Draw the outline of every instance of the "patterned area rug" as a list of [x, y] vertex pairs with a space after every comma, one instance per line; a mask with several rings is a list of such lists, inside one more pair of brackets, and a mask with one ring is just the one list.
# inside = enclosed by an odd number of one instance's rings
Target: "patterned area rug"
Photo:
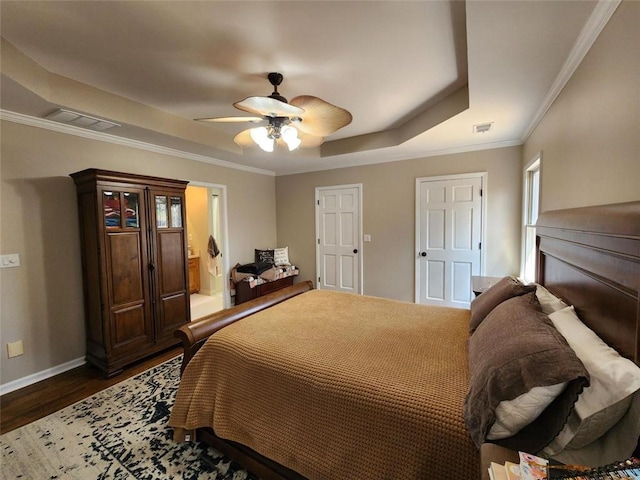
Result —
[[180, 356], [113, 386], [95, 395], [35, 422], [0, 436], [2, 456], [0, 479], [112, 479], [117, 480], [194, 479], [258, 480], [214, 449], [201, 443], [174, 443], [172, 437], [173, 431], [166, 426], [179, 382]]

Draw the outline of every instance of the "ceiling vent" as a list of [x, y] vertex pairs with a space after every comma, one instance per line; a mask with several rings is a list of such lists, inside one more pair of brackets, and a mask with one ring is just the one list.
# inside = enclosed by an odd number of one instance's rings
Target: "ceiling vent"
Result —
[[121, 126], [119, 124], [99, 118], [89, 116], [84, 114], [63, 109], [60, 109], [45, 117], [45, 118], [59, 122], [64, 123], [97, 131], [103, 131], [115, 127]]
[[490, 123], [485, 123], [473, 125], [473, 133], [475, 134], [479, 134], [486, 133], [493, 129], [494, 122], [488, 122]]

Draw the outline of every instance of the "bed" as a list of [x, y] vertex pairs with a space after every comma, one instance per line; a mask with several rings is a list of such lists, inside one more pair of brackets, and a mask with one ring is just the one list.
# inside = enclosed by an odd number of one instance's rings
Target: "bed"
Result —
[[[303, 282], [189, 324], [176, 332], [184, 345], [183, 375], [170, 422], [177, 440], [196, 438], [209, 443], [263, 479], [344, 478], [478, 478], [479, 466], [478, 442], [485, 438], [486, 429], [480, 425], [481, 437], [470, 435], [469, 419], [463, 416], [474, 381], [471, 339], [482, 331], [486, 338], [498, 307], [486, 313], [470, 339], [469, 327], [477, 311], [428, 307], [378, 298], [314, 290], [310, 282]], [[582, 321], [625, 358], [639, 363], [640, 202], [543, 213], [538, 221], [538, 283], [574, 309]], [[576, 372], [565, 389], [563, 412], [568, 413], [590, 377], [574, 362]], [[511, 448], [530, 447], [526, 427], [522, 434], [494, 440]], [[518, 299], [533, 297], [533, 292], [517, 294]], [[293, 335], [283, 342], [284, 334]]]

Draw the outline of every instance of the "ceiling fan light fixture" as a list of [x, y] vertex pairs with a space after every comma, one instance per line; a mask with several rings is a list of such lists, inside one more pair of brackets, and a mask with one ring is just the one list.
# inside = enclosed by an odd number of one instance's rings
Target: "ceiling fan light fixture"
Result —
[[250, 134], [253, 141], [263, 150], [270, 153], [273, 152], [275, 140], [270, 136], [266, 127], [258, 127], [250, 130]]
[[287, 144], [289, 151], [293, 151], [299, 147], [301, 143], [301, 139], [298, 138], [298, 133], [297, 129], [286, 125], [281, 128], [281, 137], [283, 141]]
[[346, 110], [331, 104], [317, 97], [309, 95], [301, 95], [294, 98], [289, 103], [277, 90], [283, 79], [283, 75], [276, 72], [268, 73], [268, 78], [274, 89], [273, 93], [268, 96], [251, 96], [232, 104], [236, 108], [257, 117], [220, 117], [195, 119], [204, 122], [238, 123], [242, 122], [263, 121], [267, 122], [266, 127], [245, 129], [234, 136], [234, 142], [243, 148], [249, 148], [255, 145], [268, 152], [273, 152], [276, 142], [281, 148], [285, 146], [291, 151], [301, 148], [312, 148], [319, 147], [323, 142], [325, 137], [349, 124], [352, 120], [352, 115]]

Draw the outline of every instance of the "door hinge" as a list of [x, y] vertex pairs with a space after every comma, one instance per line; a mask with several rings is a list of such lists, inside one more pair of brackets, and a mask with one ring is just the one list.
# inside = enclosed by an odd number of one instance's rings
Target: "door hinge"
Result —
[[322, 278], [318, 277], [318, 283], [320, 283], [321, 279]]
[[320, 201], [318, 199], [317, 201], [317, 205], [319, 206], [320, 205]]
[[317, 239], [317, 242], [319, 246], [320, 244], [320, 239]]
[[482, 243], [480, 242], [478, 246], [478, 247], [481, 251], [482, 247]]
[[481, 187], [480, 191], [480, 195], [482, 198], [483, 194], [483, 190]]

